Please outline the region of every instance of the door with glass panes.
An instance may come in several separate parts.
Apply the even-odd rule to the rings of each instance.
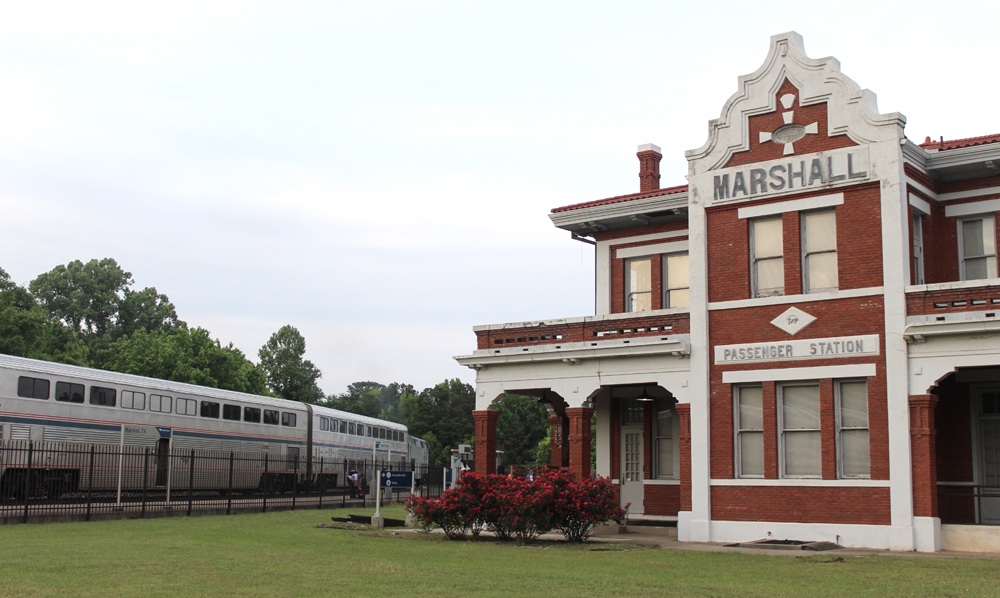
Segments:
[[[630,515],[643,514],[643,404],[634,399],[621,400],[620,454],[621,458],[619,482],[621,507],[631,504],[628,511]]]

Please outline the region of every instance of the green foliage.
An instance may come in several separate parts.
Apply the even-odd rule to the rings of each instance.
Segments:
[[[30,292],[12,281],[6,271],[0,268],[0,353],[31,358],[62,362],[77,365],[87,365],[88,347],[80,340],[77,333],[58,322],[51,321],[45,311],[35,301]]]
[[[265,374],[256,366],[247,360],[244,354],[232,345],[222,346],[219,340],[213,340],[207,330],[200,328],[189,330],[185,328],[148,332],[141,327],[131,336],[124,336],[113,342],[102,356],[107,369],[120,372],[217,388],[262,395],[268,395]]]
[[[322,372],[311,362],[303,358],[306,348],[305,339],[294,326],[286,325],[273,334],[264,346],[259,350],[260,366],[265,373],[268,387],[277,397],[308,403],[316,403],[324,397],[317,384]]]
[[[28,285],[31,292],[53,319],[60,320],[75,331],[97,336],[109,333],[114,326],[119,307],[125,290],[133,282],[131,273],[124,271],[113,258],[93,259],[85,264],[78,259],[64,266],[60,265],[49,272],[40,275]]]
[[[413,386],[408,384],[392,383],[387,386],[376,382],[365,381],[349,384],[345,393],[328,397],[322,404],[326,407],[397,422],[404,423],[401,404],[404,397],[416,395]]]
[[[535,448],[534,465],[536,471],[541,468],[551,464],[551,439],[550,435],[546,435],[543,439],[539,441]]]
[[[548,413],[545,407],[534,397],[506,394],[496,403],[496,409],[499,413],[497,424],[497,448],[504,452],[503,465],[516,465],[531,466],[535,463],[538,443],[549,435]]]
[[[448,464],[451,449],[456,448],[461,441],[474,433],[474,423],[472,412],[475,408],[475,391],[471,386],[456,378],[442,382],[415,395],[403,395],[400,400],[404,422],[412,435],[426,439],[428,432],[433,432],[436,441],[441,447],[436,450],[432,448],[430,456],[432,464]]]

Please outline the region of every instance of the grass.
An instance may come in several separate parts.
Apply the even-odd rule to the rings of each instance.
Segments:
[[[996,596],[1000,587],[1000,560],[888,557],[884,556],[845,557],[843,562],[830,562],[831,556],[789,557],[649,549],[636,546],[542,544],[523,546],[485,541],[454,542],[437,535],[318,528],[341,510],[313,510],[249,515],[9,526],[0,528],[0,596],[142,596],[146,598],[178,596],[298,597],[303,596],[499,596],[587,597],[602,596]],[[385,517],[404,518],[402,507],[394,506],[382,510]]]

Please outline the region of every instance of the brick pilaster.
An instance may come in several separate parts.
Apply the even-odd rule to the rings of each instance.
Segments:
[[[591,472],[591,448],[592,444],[591,427],[591,422],[594,412],[593,408],[573,407],[566,410],[569,421],[569,467],[579,480],[588,477]]]
[[[762,387],[762,405],[764,468],[764,478],[769,479],[778,479],[778,437],[776,386],[775,382],[763,382]]]
[[[569,466],[569,450],[568,439],[569,423],[567,417],[553,416],[548,418],[550,429],[550,445],[551,449],[550,460],[550,465],[561,468]]]
[[[475,472],[481,475],[496,474],[496,425],[499,415],[499,411],[485,410],[475,410],[473,414],[475,422]]]
[[[692,507],[691,454],[690,404],[678,403],[675,407],[679,420],[679,444],[680,456],[679,460],[680,472],[680,511],[691,511]]]
[[[937,490],[935,407],[939,399],[936,395],[909,395],[911,446],[911,460],[913,487],[913,515],[923,517],[938,517]]]

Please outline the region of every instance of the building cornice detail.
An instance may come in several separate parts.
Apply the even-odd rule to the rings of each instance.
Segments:
[[[684,358],[690,355],[691,348],[688,335],[673,335],[669,336],[642,337],[638,338],[589,341],[504,349],[484,349],[476,351],[471,355],[453,357],[460,364],[477,370],[493,365],[501,365],[523,363],[562,362],[570,366],[575,365],[585,360],[611,358],[662,355],[667,355]]]

